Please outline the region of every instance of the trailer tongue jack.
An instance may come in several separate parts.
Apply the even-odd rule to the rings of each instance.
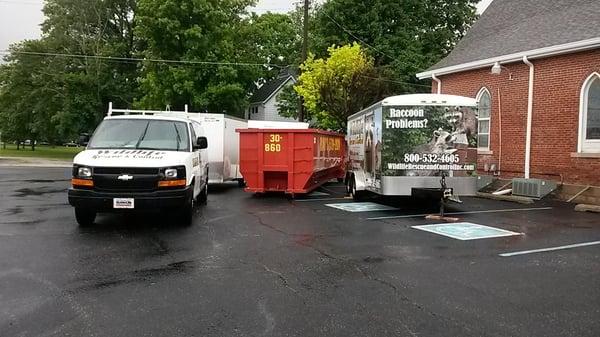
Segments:
[[[446,201],[453,197],[452,190],[447,188],[446,180],[446,176],[445,172],[441,172],[440,187],[440,192],[441,196],[440,201],[440,213],[437,215],[430,215],[426,216],[426,219],[431,220],[437,220],[449,222],[456,222],[461,219],[454,217],[445,217],[445,209]]]

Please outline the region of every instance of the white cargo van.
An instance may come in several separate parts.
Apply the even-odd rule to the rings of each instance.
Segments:
[[[102,212],[166,210],[174,213],[179,221],[185,224],[191,224],[195,202],[206,203],[208,188],[208,163],[207,152],[208,142],[201,123],[184,118],[144,115],[130,115],[114,116],[110,112],[90,138],[82,135],[81,143],[87,145],[86,149],[74,158],[72,177],[72,187],[68,192],[69,203],[75,207],[75,215],[79,224],[83,226],[93,224],[97,213]]]

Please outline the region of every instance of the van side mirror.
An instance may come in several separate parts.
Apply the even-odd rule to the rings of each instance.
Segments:
[[[79,137],[78,145],[81,146],[87,146],[90,140],[90,135],[88,134],[81,134]]]
[[[196,141],[196,143],[194,147],[195,150],[203,149],[207,149],[208,147],[208,141],[206,137],[198,137]]]

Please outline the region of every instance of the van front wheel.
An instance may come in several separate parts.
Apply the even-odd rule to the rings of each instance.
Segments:
[[[75,216],[78,224],[83,227],[84,226],[89,226],[93,225],[97,215],[97,213],[84,208],[76,207],[75,210]]]
[[[196,202],[192,191],[192,193],[189,198],[186,202],[186,204],[181,207],[178,213],[179,213],[177,219],[180,225],[186,226],[190,226],[193,222],[193,219],[195,207],[195,200]],[[192,190],[193,192],[194,185],[191,185]]]

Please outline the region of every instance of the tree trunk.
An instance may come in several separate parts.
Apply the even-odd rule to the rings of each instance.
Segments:
[[[35,151],[36,142],[34,139],[31,143],[31,151]]]

